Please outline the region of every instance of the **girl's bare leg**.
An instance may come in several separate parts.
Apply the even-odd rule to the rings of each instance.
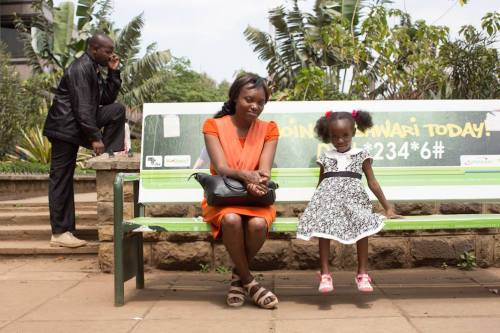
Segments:
[[[361,239],[356,243],[357,247],[358,269],[358,274],[362,274],[367,273],[368,267],[368,237],[366,237]]]
[[[329,272],[329,265],[330,245],[330,239],[320,238],[319,239],[319,248],[320,260],[321,274],[328,274]]]

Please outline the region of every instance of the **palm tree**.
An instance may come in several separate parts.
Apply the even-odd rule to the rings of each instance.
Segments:
[[[110,35],[115,42],[115,52],[120,56],[122,65],[122,87],[118,100],[126,105],[132,111],[139,110],[143,103],[149,101],[153,94],[163,85],[167,79],[164,69],[171,59],[170,50],[156,50],[156,44],[149,45],[144,56],[139,56],[141,32],[144,25],[143,14],[134,17],[123,29],[115,29],[109,18],[112,8],[112,0],[79,0],[75,8],[73,2],[62,2],[58,7],[54,6],[52,1],[34,0],[33,7],[38,14],[33,19],[30,32],[21,20],[17,20],[17,29],[22,32],[21,36],[24,42],[24,51],[35,74],[50,71],[58,72],[60,76],[65,68],[85,51],[87,39],[97,31],[102,31]],[[76,28],[74,24],[76,19]]]
[[[283,5],[269,11],[269,20],[274,29],[274,35],[259,30],[250,26],[244,32],[245,37],[254,48],[260,59],[267,62],[267,69],[276,89],[294,88],[297,76],[306,69],[310,67],[319,67],[326,73],[325,80],[339,89],[340,77],[340,70],[349,68],[352,62],[337,44],[340,40],[330,38],[335,35],[335,29],[342,29],[350,32],[350,36],[353,40],[357,34],[356,27],[359,21],[360,11],[365,5],[363,0],[317,0],[313,8],[313,13],[306,13],[301,11],[298,5],[298,0],[294,0],[292,6],[287,10]],[[340,42],[351,42],[346,40]]]

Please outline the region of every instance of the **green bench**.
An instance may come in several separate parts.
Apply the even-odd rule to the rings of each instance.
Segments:
[[[500,202],[500,127],[498,123],[500,104],[496,100],[433,101],[335,101],[303,102],[269,102],[261,117],[278,122],[281,135],[275,160],[276,165],[271,176],[280,186],[277,195],[277,203],[304,203],[308,201],[317,185],[318,171],[314,162],[321,150],[329,148],[314,139],[313,127],[316,121],[326,110],[350,110],[354,107],[371,111],[375,125],[371,134],[357,135],[353,143],[371,150],[375,160],[375,173],[388,199],[393,202],[449,201]],[[193,232],[209,232],[209,226],[198,218],[146,217],[144,204],[153,203],[169,203],[198,204],[202,197],[201,187],[194,179],[187,181],[204,142],[200,130],[204,120],[221,107],[220,103],[155,103],[143,105],[143,120],[141,168],[140,174],[117,174],[114,185],[114,225],[115,305],[124,304],[124,282],[136,276],[136,288],[144,288],[144,280],[142,231]],[[384,231],[500,228],[500,214],[472,214],[468,215],[446,215],[412,216],[404,219],[386,221]],[[134,218],[123,220],[123,186],[124,182],[134,182]],[[297,217],[278,217],[269,232],[292,232],[296,231]],[[412,167],[412,165],[427,165],[424,167]]]
[[[139,174],[121,173],[117,175],[114,184],[114,251],[115,273],[115,306],[124,305],[124,282],[136,276],[136,285],[138,289],[144,288],[144,274],[142,244],[142,231],[193,232],[209,232],[211,227],[199,218],[159,217],[145,217],[145,205],[139,203],[139,179],[146,185],[149,183],[157,188],[172,190],[176,195],[160,198],[157,203],[199,203],[202,195],[199,184],[195,180],[187,181],[188,176],[194,171],[187,169],[174,169],[160,174],[145,170]],[[500,167],[469,167],[408,167],[406,168],[375,168],[376,175],[390,201],[467,201],[484,202],[500,200]],[[465,214],[456,215],[409,216],[405,219],[387,220],[383,231],[500,228],[500,214]],[[278,169],[272,170],[272,178],[281,185],[277,193],[277,203],[291,203],[306,202],[316,187],[319,172],[317,168],[299,169]],[[124,182],[134,182],[134,219],[123,220],[123,186]],[[297,217],[278,217],[269,232],[295,232],[297,223]]]

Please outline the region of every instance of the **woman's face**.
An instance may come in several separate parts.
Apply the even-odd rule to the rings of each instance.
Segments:
[[[253,122],[257,119],[264,109],[264,105],[266,104],[265,92],[263,88],[250,88],[253,86],[251,84],[247,84],[241,89],[238,97],[235,102],[236,102],[235,110],[236,108],[235,116],[241,119],[249,122]]]

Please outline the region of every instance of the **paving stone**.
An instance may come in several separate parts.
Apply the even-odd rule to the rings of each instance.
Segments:
[[[259,319],[251,320],[252,316],[242,320],[236,319],[232,317],[228,320],[205,320],[181,319],[159,320],[147,320],[141,321],[139,325],[133,330],[133,333],[152,333],[177,332],[188,333],[211,332],[232,332],[245,333],[268,332],[272,332],[273,323],[269,320],[265,320]],[[236,309],[232,314],[243,309]],[[247,313],[247,315],[251,315],[254,313]]]
[[[308,332],[329,333],[333,332],[354,333],[364,332],[377,333],[387,333],[418,332],[409,324],[405,318],[401,317],[381,317],[371,318],[364,316],[363,317],[332,319],[312,320],[277,320],[275,333],[291,333]],[[323,312],[335,312],[333,310]]]
[[[86,332],[124,332],[122,333],[130,332],[133,326],[137,324],[137,320],[119,320],[113,321],[109,320],[97,321],[92,320],[72,321],[61,320],[49,321],[41,320],[43,321],[21,321],[13,323],[2,329],[2,333],[36,332],[64,333],[73,332],[71,333]]]
[[[447,318],[411,318],[411,323],[422,332],[438,332],[436,333],[444,332],[463,333],[478,332],[479,330],[482,332],[498,332],[500,327],[500,318],[496,317],[491,318],[483,317],[472,317],[467,316],[458,318],[457,317]]]

